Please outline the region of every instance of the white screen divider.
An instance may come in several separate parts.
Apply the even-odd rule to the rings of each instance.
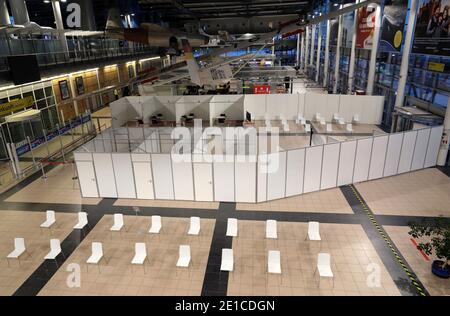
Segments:
[[[256,160],[257,156],[252,156],[250,159],[250,156],[236,156],[234,175],[235,179],[235,202],[256,203]]]
[[[306,193],[320,190],[321,172],[322,164],[323,146],[312,147],[306,148],[304,179],[304,183],[303,187],[304,189],[304,193]]]
[[[368,178],[369,169],[370,165],[370,159],[372,150],[373,138],[367,138],[365,139],[361,139],[357,141],[356,156],[354,166],[353,183],[357,183],[359,182],[366,181]]]
[[[287,155],[285,151],[284,152],[272,153],[268,155],[269,160],[267,180],[267,199],[270,200],[279,199],[285,197],[286,175],[286,159]]]
[[[417,131],[412,131],[410,132],[405,132],[404,134],[399,163],[398,170],[398,174],[407,172],[411,170],[412,159],[413,157],[416,140],[417,135]]]
[[[175,199],[180,200],[194,200],[193,169],[191,155],[186,155],[172,154],[172,169],[173,173],[174,189]]]
[[[368,179],[371,180],[379,178],[383,176],[388,141],[389,136],[377,136],[373,140],[372,152],[370,162],[369,175]]]
[[[425,129],[418,130],[418,132],[415,145],[414,153],[412,162],[411,171],[420,169],[424,168],[425,158],[427,150],[430,133],[431,130],[429,128]]]
[[[152,163],[153,179],[155,194],[155,199],[174,199],[174,193],[173,180],[172,169],[171,158],[170,154],[151,154]]]
[[[93,159],[94,163],[97,182],[100,197],[109,198],[118,198],[117,194],[116,183],[114,174],[114,170],[111,155],[111,153],[93,153]]]
[[[287,163],[286,186],[286,197],[297,195],[303,193],[304,163],[305,165],[305,149],[298,149],[296,150],[289,150],[287,153]]]
[[[425,159],[424,167],[427,168],[436,165],[438,155],[443,131],[443,126],[439,126],[437,127],[433,127],[431,130],[427,149],[427,153]]]
[[[227,156],[212,156],[215,158],[213,163],[214,181],[214,201],[235,202],[234,190],[235,191],[234,173],[235,175],[234,166],[234,157],[230,156],[232,162],[228,162]],[[222,157],[224,161],[217,161],[218,159],[222,160]]]
[[[402,147],[403,137],[403,133],[390,134],[387,148],[386,159],[385,163],[383,176],[386,177],[391,176],[397,174],[400,156]]]
[[[114,171],[118,198],[136,198],[135,182],[132,164],[131,159],[131,155],[128,153],[112,153],[112,159],[114,167]]]
[[[340,143],[333,144],[329,144],[324,146],[323,153],[322,170],[321,179],[321,189],[326,189],[336,187],[337,183],[337,176],[339,159],[340,147]]]
[[[338,186],[351,184],[353,179],[353,175],[355,159],[357,141],[350,141],[346,142],[342,142],[341,144],[339,160],[338,176],[337,183]]]
[[[260,154],[259,157],[257,165],[257,202],[262,202],[267,201],[267,180],[268,176],[266,171],[267,169],[268,154]]]

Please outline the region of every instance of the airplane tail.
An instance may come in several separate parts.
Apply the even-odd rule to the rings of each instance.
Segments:
[[[202,85],[202,83],[199,74],[199,67],[193,55],[192,49],[188,40],[186,39],[181,39],[182,47],[184,51],[184,54],[185,60],[187,64],[190,77],[191,81],[192,82],[198,85]]]
[[[112,37],[120,39],[123,39],[124,35],[123,26],[122,22],[118,8],[110,8],[108,12],[108,16],[106,26],[105,32]]]

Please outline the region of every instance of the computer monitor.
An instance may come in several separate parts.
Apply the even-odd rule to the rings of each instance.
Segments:
[[[251,113],[250,112],[246,111],[246,121],[251,122]]]

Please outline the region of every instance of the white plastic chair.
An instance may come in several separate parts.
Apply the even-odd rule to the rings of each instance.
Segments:
[[[18,237],[14,239],[14,250],[6,256],[8,265],[9,267],[9,259],[18,259],[19,261],[19,266],[20,264],[20,256],[25,252],[26,252],[25,242],[24,238]]]
[[[333,131],[332,126],[332,124],[326,124],[326,131],[328,132],[332,132]]]
[[[49,228],[56,222],[55,213],[53,210],[47,210],[46,213],[46,221],[45,221],[39,226],[42,228]]]
[[[285,123],[287,124],[283,124],[283,129],[285,132],[289,132],[290,131],[289,124]]]
[[[353,129],[352,124],[347,124],[346,127],[346,131],[351,133],[352,131],[353,133]]]
[[[316,121],[317,122],[321,120],[321,114],[317,112],[316,113],[314,116],[314,121]]]
[[[277,222],[274,220],[267,220],[266,223],[266,238],[269,239],[277,239]]]
[[[179,257],[176,266],[179,267],[189,267],[189,266],[191,259],[191,250],[189,245],[180,245],[179,250]]]
[[[338,120],[338,124],[341,125],[345,125],[345,122],[343,118],[339,118]]]
[[[226,236],[233,237],[237,237],[238,231],[238,222],[236,218],[228,218],[227,223],[227,227]]]
[[[62,250],[61,249],[60,240],[58,239],[51,239],[50,242],[50,252],[43,258],[46,259],[54,259],[60,254]]]
[[[280,255],[280,251],[269,250],[268,253],[268,273],[277,274],[281,274],[281,266]]]
[[[190,226],[188,231],[188,235],[198,235],[200,231],[200,218],[198,217],[190,217]]]
[[[92,242],[91,247],[92,250],[91,255],[87,260],[86,263],[89,264],[96,264],[98,267],[100,273],[100,266],[98,265],[99,261],[103,258],[103,252],[102,243],[98,242]]]
[[[149,230],[149,233],[154,234],[159,234],[162,227],[161,218],[161,216],[156,215],[152,215],[154,216],[151,216],[151,226]]]
[[[321,277],[332,278],[333,282],[333,288],[334,286],[334,282],[333,273],[331,269],[331,257],[329,253],[319,253],[318,256],[318,261],[317,265],[316,272],[318,271],[319,275],[319,282],[318,286],[320,287],[320,281]]]
[[[352,121],[354,123],[358,123],[359,121],[359,115],[358,114],[354,114]]]
[[[222,254],[221,265],[220,270],[223,271],[229,271],[229,272],[233,271],[234,266],[234,262],[233,251],[232,249],[225,248],[223,249],[222,250]]]
[[[326,123],[325,119],[324,118],[320,118],[319,124],[321,125],[325,125]]]
[[[88,224],[87,213],[85,212],[79,212],[78,215],[78,223],[72,228],[75,229],[82,229]]]
[[[124,223],[123,214],[117,213],[115,214],[114,215],[114,221],[113,225],[110,229],[110,231],[121,231],[122,227],[123,229]]]
[[[321,237],[319,231],[319,222],[308,222],[308,231],[307,238],[312,241],[321,241]]]
[[[147,253],[146,244],[144,243],[135,243],[135,254],[131,262],[133,264],[139,265],[143,265],[145,261],[147,258]]]

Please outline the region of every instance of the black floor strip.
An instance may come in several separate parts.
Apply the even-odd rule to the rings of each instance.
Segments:
[[[450,166],[444,166],[446,167],[440,166],[438,166],[437,169],[439,170],[449,177],[450,177]]]
[[[43,262],[28,278],[16,291],[13,296],[36,296],[63,264],[66,260],[79,245],[87,235],[95,226],[102,217],[94,213],[88,214],[89,225],[85,226],[82,230],[73,230],[64,240],[61,244],[62,253],[57,256],[55,260],[44,260]]]
[[[371,220],[368,214],[361,203],[362,201],[373,218],[375,216],[354,186],[342,186],[341,190],[344,196],[353,210],[358,215],[366,215],[366,221],[361,221],[361,225],[376,251],[402,295],[407,296],[416,296],[421,295],[417,288],[417,286],[412,283],[412,279],[414,279],[425,294],[429,295],[425,288],[401,254],[399,250],[395,246],[393,242],[389,240],[390,244],[395,251],[395,256],[393,250],[388,246],[387,242],[383,239],[381,234],[388,236],[382,227],[374,224],[375,219]],[[355,192],[360,196],[361,202],[355,194]],[[396,254],[399,257],[402,263],[395,257]],[[411,273],[410,277],[407,273]]]
[[[201,293],[202,296],[226,296],[227,292],[229,272],[220,271],[222,252],[222,248],[232,248],[232,237],[226,237],[227,222],[228,218],[234,213],[236,205],[235,203],[220,203],[219,209],[216,220],[208,260]]]

